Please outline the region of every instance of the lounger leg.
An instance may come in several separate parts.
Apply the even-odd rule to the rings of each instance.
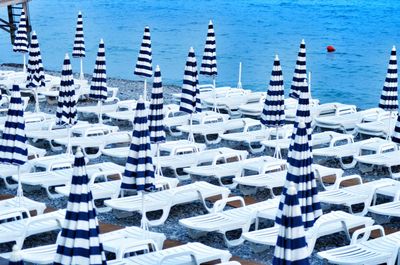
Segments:
[[[3,179],[7,189],[16,189],[18,185],[17,184],[13,184],[9,183],[7,179],[9,177],[7,177],[3,178]]]
[[[171,206],[167,207],[166,207],[161,211],[163,212],[161,217],[159,219],[153,220],[148,220],[149,227],[150,226],[158,226],[164,224],[168,217],[171,209]],[[145,212],[144,214],[146,214]]]
[[[350,158],[352,159],[352,162],[351,163],[347,163],[347,164],[343,162],[343,157],[339,159],[341,166],[344,169],[350,169],[355,167],[357,163],[357,161],[353,158],[355,157]]]
[[[248,148],[251,154],[256,154],[264,151],[265,150],[265,146],[260,144],[260,147],[253,147],[252,143],[248,143]]]

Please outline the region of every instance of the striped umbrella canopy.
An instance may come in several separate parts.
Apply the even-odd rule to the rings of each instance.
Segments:
[[[21,10],[20,20],[18,26],[17,32],[15,37],[13,47],[13,51],[16,52],[23,53],[23,68],[24,72],[26,72],[25,63],[26,59],[25,54],[28,53],[28,34],[27,21],[24,9]]]
[[[98,51],[91,83],[89,96],[90,98],[98,101],[100,106],[99,121],[101,124],[102,120],[102,113],[101,111],[102,101],[105,101],[107,98],[107,85],[106,66],[105,47],[103,39],[101,39],[99,44]]]
[[[86,169],[85,159],[80,149],[78,148],[75,157],[72,179],[65,218],[60,235],[57,240],[57,249],[53,264],[106,264],[106,260],[101,241],[99,237],[100,232],[91,190],[90,191],[89,180]]]
[[[145,26],[143,37],[140,49],[135,68],[134,73],[136,75],[144,78],[144,99],[146,102],[147,92],[147,79],[145,78],[149,78],[153,75],[152,64],[152,56],[151,41],[150,30],[148,26]]]
[[[289,96],[298,100],[301,89],[300,87],[302,86],[303,80],[307,78],[306,61],[306,47],[304,39],[301,42],[299,50],[295,68],[293,77],[290,91]]]
[[[285,116],[284,93],[284,87],[282,70],[278,56],[277,54],[275,57],[273,68],[269,85],[266,98],[264,104],[264,108],[260,119],[261,123],[268,127],[277,127],[282,126],[285,122]]]
[[[309,87],[306,79],[305,78],[299,87],[299,95],[297,108],[296,112],[296,116],[294,124],[294,129],[292,135],[292,139],[294,139],[295,132],[298,126],[299,121],[300,122],[304,122],[306,125],[309,141],[311,141],[312,133],[313,130],[311,125],[312,121],[312,119],[310,111],[310,98]]]
[[[387,111],[398,111],[398,81],[397,64],[396,49],[394,45],[391,52],[391,53],[385,81],[380,98],[379,107]]]
[[[77,116],[76,101],[74,83],[73,74],[70,59],[67,53],[65,57],[61,74],[61,81],[59,91],[58,102],[56,114],[57,121],[55,122],[59,125],[75,125],[77,122]]]
[[[29,53],[27,71],[27,78],[26,87],[34,90],[35,98],[35,108],[36,112],[39,112],[39,105],[37,92],[37,88],[45,87],[45,78],[40,49],[38,39],[35,31],[33,31],[31,38],[31,42],[29,48]]]
[[[12,253],[10,254],[9,261],[8,265],[22,265],[25,263],[22,260],[22,256],[20,250],[17,245],[14,245],[12,249]]]
[[[163,120],[164,120],[163,107],[163,90],[161,74],[160,68],[157,64],[154,74],[153,87],[151,97],[150,110],[149,119],[149,123],[150,139],[151,143],[160,143],[165,142],[165,134]]]
[[[392,141],[398,144],[400,144],[400,115],[397,116],[397,121],[395,126],[393,134],[391,136]]]
[[[73,58],[80,58],[80,65],[81,69],[80,74],[80,78],[82,81],[83,77],[83,59],[85,56],[85,43],[84,38],[83,23],[83,19],[81,11],[79,11],[77,19],[76,29],[72,55]]]
[[[300,120],[296,125],[296,129],[292,136],[292,140],[289,148],[290,152],[287,159],[288,167],[287,171],[286,184],[292,182],[296,184],[298,195],[297,195],[300,203],[304,226],[307,229],[312,227],[315,221],[322,213],[320,202],[318,196],[317,184],[312,167],[313,161],[311,146],[311,140],[309,136],[307,125],[304,121]],[[286,185],[283,190],[283,194],[286,194],[286,189],[288,186]],[[283,205],[279,205],[279,209],[282,209]]]
[[[211,20],[210,21],[208,27],[208,29],[206,41],[202,60],[200,74],[203,75],[215,77],[217,74],[217,68],[216,49],[216,45],[215,34],[213,24]]]
[[[121,187],[122,189],[139,191],[152,190],[154,187],[153,183],[154,181],[154,168],[152,158],[150,139],[150,134],[148,126],[147,112],[145,108],[144,98],[140,97],[137,103],[133,125],[132,141],[131,142],[122,182]]]
[[[201,112],[201,104],[199,96],[198,81],[197,63],[193,47],[190,47],[185,67],[183,82],[181,93],[180,107],[180,111],[186,112],[186,113],[190,114],[190,127],[192,124],[192,114],[197,112]],[[189,140],[194,141],[193,135],[190,129]]]
[[[302,218],[302,213],[294,184],[290,184],[286,194],[281,196],[281,203],[283,206],[277,213],[276,220],[279,226],[277,241],[274,252],[274,255],[272,263],[274,265],[283,265],[287,264],[306,265],[310,264],[308,258],[308,252]]]
[[[0,144],[0,163],[10,164],[18,166],[18,188],[17,193],[18,197],[22,198],[22,186],[19,177],[19,167],[27,162],[27,149],[25,131],[25,123],[23,105],[20,93],[19,85],[13,85],[11,92],[11,97],[7,114],[7,116],[3,132],[1,137]]]

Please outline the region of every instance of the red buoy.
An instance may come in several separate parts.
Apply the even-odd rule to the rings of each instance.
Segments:
[[[335,50],[335,49],[332,45],[328,45],[330,46],[327,46],[326,50],[327,48],[327,52],[334,52]]]

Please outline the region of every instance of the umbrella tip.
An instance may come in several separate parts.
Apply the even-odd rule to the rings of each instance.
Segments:
[[[156,65],[156,71],[160,71],[160,69],[159,65]]]
[[[76,154],[74,154],[78,157],[84,156],[83,155],[81,147],[77,147]]]
[[[82,15],[82,13],[79,9],[78,14],[78,15]]]
[[[69,59],[69,56],[67,52],[65,55],[65,59]]]
[[[194,52],[194,49],[192,45],[189,50],[190,52]]]
[[[396,47],[397,46],[393,45],[392,50],[395,51],[396,51]]]
[[[211,19],[209,21],[209,25],[212,25],[213,23]]]
[[[302,38],[301,44],[305,44],[305,40],[303,39]]]
[[[15,252],[19,250],[19,248],[16,243],[14,246],[13,244],[12,251]]]
[[[298,125],[298,128],[301,129],[307,128],[306,127],[305,122],[304,121],[300,121]]]
[[[275,55],[275,60],[279,60],[278,54]]]
[[[292,182],[290,182],[289,187],[287,191],[287,194],[290,195],[297,195],[297,191],[294,183]]]
[[[102,44],[104,44],[104,41],[102,37],[100,40],[101,45]]]

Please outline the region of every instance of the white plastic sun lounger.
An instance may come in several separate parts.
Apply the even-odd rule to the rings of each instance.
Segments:
[[[198,124],[190,126],[191,125],[186,125],[178,126],[177,130],[187,133],[192,132],[194,136],[198,135],[202,136],[207,144],[215,144],[220,143],[221,139],[220,135],[230,132],[237,131],[242,131],[246,126],[250,126],[258,123],[259,121],[252,119],[248,118],[244,118],[229,120],[225,121],[222,117],[214,116],[215,117],[210,116],[207,121],[202,124]]]
[[[358,227],[363,226],[367,227],[373,225],[374,221],[373,218],[353,215],[342,211],[333,211],[322,215],[322,216],[317,219],[312,228],[306,231],[305,235],[306,237],[308,253],[311,254],[314,249],[316,243],[319,238],[328,235],[329,235],[344,231],[350,242],[350,231],[348,230]],[[253,243],[253,248],[256,252],[269,248],[267,247],[275,246],[279,230],[279,226],[274,226],[269,228],[243,233],[243,239]]]
[[[239,88],[233,88],[229,86],[218,87],[214,90],[213,84],[203,84],[205,85],[200,85],[198,86],[200,94],[199,97],[201,99],[209,98],[213,98],[214,96],[219,97],[225,97],[229,95],[250,93],[252,91]],[[181,93],[173,93],[172,96],[178,104],[179,104],[181,97]]]
[[[45,203],[35,201],[24,196],[20,197],[22,198],[14,197],[9,199],[1,200],[0,201],[0,212],[7,210],[11,208],[24,208],[31,212],[32,211],[36,211],[36,214],[39,215],[43,214],[43,213],[46,208],[46,207]]]
[[[316,255],[327,263],[334,264],[348,265],[371,264],[380,264],[395,265],[398,257],[400,238],[400,232],[393,233],[389,235],[385,235],[383,228],[379,226],[372,226],[356,231],[351,238],[353,243],[349,245],[320,252]],[[371,231],[379,229],[382,236],[376,239],[366,240],[370,237]],[[357,240],[355,239],[363,234],[362,240]]]
[[[179,220],[179,224],[187,228],[191,237],[196,239],[211,232],[216,232],[223,235],[225,244],[229,247],[240,245],[244,240],[240,237],[232,239],[227,236],[227,232],[241,229],[241,233],[249,232],[250,227],[257,219],[258,212],[268,210],[276,212],[279,204],[279,199],[272,199],[248,205],[246,205],[242,197],[230,197],[216,202],[214,207],[223,209],[228,202],[237,201],[241,202],[241,207],[219,212],[214,212],[202,215]]]
[[[370,139],[358,141],[359,142],[352,142],[343,145],[323,148],[315,149],[313,151],[313,157],[320,159],[335,159],[339,160],[341,167],[345,169],[353,168],[357,163],[356,156],[366,155],[378,153],[378,154],[387,152],[397,150],[397,147],[395,143],[379,138],[370,138]]]
[[[252,154],[258,153],[264,151],[265,146],[260,144],[261,141],[266,140],[273,136],[276,138],[276,129],[265,129],[260,122],[253,124],[249,124],[244,127],[243,132],[221,134],[220,136],[222,140],[228,141],[235,142],[245,145]],[[289,125],[285,125],[281,127],[278,131],[278,138],[286,138],[291,134],[293,129],[293,125],[291,124]]]
[[[157,247],[162,245],[166,238],[164,234],[153,232],[143,230],[137,227],[126,227],[126,228],[102,234],[100,234],[100,239],[103,244],[104,251],[111,252],[117,254],[119,251],[120,247],[123,247],[120,242],[135,241],[143,240],[146,233],[147,239],[153,241]],[[55,253],[56,255],[57,244],[51,244],[49,245],[41,246],[32,248],[24,249],[20,251],[23,261],[34,264],[53,264]],[[10,253],[0,255],[4,258],[9,258]]]
[[[39,130],[47,126],[53,122],[55,118],[54,115],[52,115],[45,113],[41,112],[35,113],[37,112],[26,112],[24,113],[25,123],[25,129],[26,131]],[[0,131],[3,131],[7,116],[2,116],[4,117],[0,117]]]
[[[131,123],[133,122],[136,106],[135,104],[134,106],[129,109],[121,110],[119,109],[115,111],[105,113],[105,116],[109,118],[114,120],[127,121]],[[171,113],[175,113],[175,112],[179,111],[179,105],[173,104],[167,104],[169,105],[164,105],[164,107],[163,112],[165,117],[167,117],[171,115]]]
[[[377,215],[388,217],[388,219],[391,217],[400,217],[400,192],[396,192],[396,193],[392,202],[389,202],[376,205],[370,206],[368,210],[369,212],[374,214]]]
[[[286,161],[267,156],[244,159],[236,152],[223,154],[216,157],[211,165],[186,168],[183,170],[189,174],[194,181],[200,177],[204,178],[204,177],[216,179],[219,185],[232,189],[236,187],[238,183],[232,182],[232,179],[240,177],[246,169],[247,170],[258,173],[257,174],[284,169],[286,166]]]
[[[176,205],[190,203],[199,200],[203,203],[204,207],[209,211],[212,211],[206,204],[205,200],[210,197],[219,195],[225,198],[229,195],[230,191],[226,188],[213,185],[205,182],[200,181],[194,183],[171,189],[150,193],[144,195],[144,208],[146,213],[149,212],[162,210],[162,215],[159,219],[149,220],[149,225],[153,226],[162,225],[166,220],[172,207]],[[142,213],[142,195],[138,195],[125,197],[104,201],[105,205],[117,210]]]
[[[241,105],[240,105],[238,109],[242,116],[246,116],[256,118],[260,117],[264,107],[265,97],[263,97],[258,101],[260,102],[253,103],[249,103]],[[285,98],[284,103],[285,101],[285,111],[289,110],[290,109],[296,109],[297,104],[297,100],[292,98]]]
[[[121,172],[106,171],[108,172],[101,172],[98,174],[93,174],[90,178],[89,184],[93,195],[93,200],[97,200],[112,199],[118,198],[120,191],[122,176]],[[177,179],[159,176],[155,176],[155,188],[161,190],[167,188],[176,188],[179,182]],[[70,191],[71,187],[67,184],[68,185],[56,187],[55,190],[58,194],[65,196],[69,196]],[[110,211],[112,209],[108,207],[100,207],[96,205],[97,211],[102,212]],[[112,179],[110,181],[106,175],[111,175]],[[100,179],[104,180],[101,182],[97,181]]]
[[[355,134],[357,129],[355,129],[357,124],[364,123],[381,120],[384,117],[389,115],[389,113],[380,108],[372,108],[366,110],[350,113],[344,115],[328,117],[319,117],[315,118],[315,126],[319,127],[323,129],[336,130],[346,133]]]
[[[328,103],[322,104],[320,105],[316,102],[311,101],[311,105],[310,112],[312,119],[313,117],[312,125],[314,128],[315,124],[315,118],[320,117],[339,117],[347,114],[356,112],[356,107],[355,105],[351,105],[339,103],[333,102],[335,103]],[[287,111],[285,112],[285,116],[286,120],[291,121],[295,121],[296,115],[296,108],[294,108]]]
[[[359,169],[363,172],[367,172],[372,171],[374,167],[380,167],[387,168],[391,177],[396,179],[400,178],[400,173],[398,169],[400,165],[400,149],[395,151],[368,155],[355,157],[358,163]]]
[[[180,111],[172,112],[167,116],[164,117],[164,128],[170,135],[175,136],[181,136],[182,132],[177,130],[178,126],[186,125],[190,125],[190,115]],[[230,116],[226,114],[222,114],[212,111],[203,111],[199,113],[192,114],[192,124],[202,124],[207,123],[209,119],[215,119],[215,117],[219,117],[224,120],[228,120]]]
[[[389,132],[392,133],[394,129],[397,119],[397,115],[393,115],[390,119],[387,117],[378,121],[376,121],[365,123],[361,123],[356,125],[356,132],[363,137],[366,136],[379,137],[386,138]],[[389,122],[390,124],[390,129],[389,126]]]
[[[151,265],[185,265],[202,264],[213,261],[221,261],[221,264],[233,264],[231,263],[227,263],[232,256],[227,250],[221,250],[207,246],[201,243],[196,242],[194,243],[189,243],[182,245],[145,254],[108,262],[111,265],[144,265],[142,264]],[[133,243],[133,249],[137,248],[135,243]]]
[[[155,157],[153,159],[153,163],[160,166],[162,168],[168,168],[172,170],[175,177],[181,180],[186,180],[191,176],[183,170],[185,168],[211,164],[221,155],[230,153],[234,153],[240,155],[241,159],[245,159],[248,155],[247,151],[240,151],[225,147],[214,149],[194,151],[190,146],[186,147],[182,145],[182,148],[176,150],[180,152],[175,152],[174,155]]]
[[[240,176],[233,179],[233,182],[239,185],[239,188],[242,194],[247,195],[256,193],[258,189],[267,189],[272,196],[272,198],[276,196],[274,189],[279,188],[284,186],[286,180],[287,170],[279,170],[281,171],[271,172],[256,175],[244,176]],[[343,171],[339,169],[331,168],[315,164],[313,165],[315,176],[321,182],[323,187],[327,189],[331,189],[335,187],[335,184],[339,182],[341,177],[342,177]],[[329,177],[331,176],[335,176],[335,183],[327,187],[323,181],[324,177]]]
[[[15,207],[7,209],[2,209],[0,212],[0,217],[1,221],[0,228],[0,243],[10,242],[15,241],[18,247],[21,248],[24,241],[26,237],[33,235],[55,230],[57,230],[61,227],[61,223],[64,219],[65,215],[65,210],[60,210],[42,214],[31,217],[29,210],[22,208]],[[5,223],[4,220],[8,220]]]
[[[312,135],[312,144],[313,148],[317,148],[322,147],[327,145],[330,147],[334,147],[338,143],[349,142],[353,142],[353,138],[351,136],[331,131],[325,131],[327,132],[316,133]],[[291,142],[290,133],[288,133],[286,138],[279,139],[265,140],[261,142],[262,145],[270,149],[275,149],[277,145],[280,150],[287,150],[289,147]]]
[[[335,205],[341,205],[347,208],[350,213],[358,215],[365,215],[368,211],[368,207],[373,203],[375,196],[379,191],[381,189],[392,186],[400,187],[400,182],[388,178],[384,178],[366,183],[362,183],[361,177],[357,175],[352,175],[341,178],[341,182],[351,179],[357,179],[360,184],[358,185],[348,187],[340,188],[336,190],[323,191],[319,193],[319,198],[322,204],[323,203]],[[353,212],[353,206],[357,204],[364,204],[362,210],[356,213]]]
[[[191,153],[205,150],[206,146],[205,144],[197,143],[192,142],[187,140],[178,140],[174,141],[169,141],[159,144],[160,149],[160,153],[161,157],[165,157]],[[129,146],[124,146],[120,147],[115,147],[102,149],[102,154],[110,157],[116,159],[126,159],[128,155],[129,151]],[[151,147],[153,154],[153,161],[157,160],[156,153],[156,145],[152,145]]]
[[[53,166],[58,166],[63,169],[47,171],[27,173],[20,174],[20,180],[23,185],[38,186],[44,188],[49,198],[54,198],[61,197],[57,194],[53,194],[50,189],[54,187],[68,184],[71,181],[73,168],[70,163],[64,163],[62,162],[57,165]],[[103,162],[103,163],[88,165],[86,167],[89,178],[106,177],[115,175],[119,175],[119,179],[124,170],[124,167],[111,162]],[[18,176],[14,174],[13,179],[18,181]]]

